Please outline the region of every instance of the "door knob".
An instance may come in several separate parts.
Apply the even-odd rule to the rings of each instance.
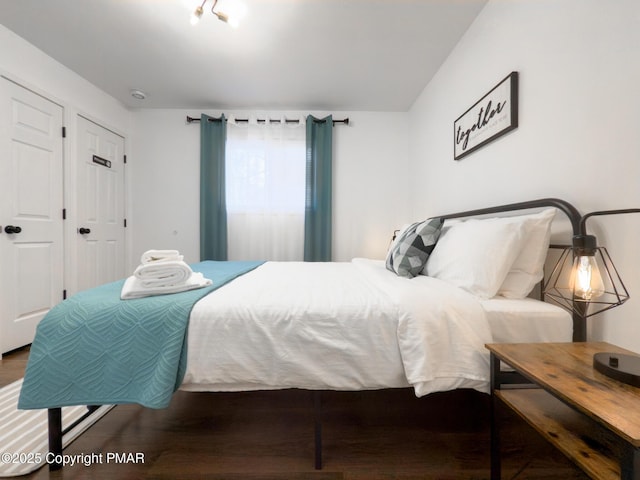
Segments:
[[[88,228],[80,227],[82,228],[79,228],[78,232],[83,235],[86,234],[88,234],[92,231]]]
[[[7,225],[4,229],[5,233],[10,234],[17,234],[21,232],[21,227],[17,226]]]

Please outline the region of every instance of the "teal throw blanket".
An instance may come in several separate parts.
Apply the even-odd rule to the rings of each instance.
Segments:
[[[214,283],[210,286],[185,292],[122,301],[120,294],[124,281],[118,281],[78,293],[54,307],[39,324],[31,349],[18,407],[22,409],[37,409],[76,405],[96,405],[134,403],[153,408],[163,408],[169,405],[173,392],[180,386],[186,369],[187,327],[192,306],[201,298],[235,278],[258,267],[262,262],[220,262],[206,261],[191,266],[195,272],[200,272]]]

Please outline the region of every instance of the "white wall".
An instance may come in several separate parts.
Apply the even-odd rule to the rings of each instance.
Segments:
[[[334,230],[333,260],[348,261],[354,257],[384,258],[392,231],[408,219],[397,216],[399,212],[408,212],[408,198],[406,169],[408,158],[407,113],[332,112],[336,119],[350,117],[349,126],[339,124],[334,127]],[[133,136],[135,140],[129,162],[129,170],[134,188],[131,193],[132,214],[130,226],[133,230],[133,260],[149,248],[175,248],[183,252],[187,261],[199,261],[199,125],[186,123],[186,115],[199,116],[200,111],[169,109],[141,109],[133,113]],[[225,111],[226,115],[236,113],[241,119],[247,112]],[[269,112],[267,116],[280,117],[283,112]],[[216,117],[220,112],[203,111]],[[297,116],[302,112],[285,112]],[[311,112],[321,117],[325,113]]]
[[[582,212],[640,206],[640,115],[640,96],[637,89],[640,81],[640,3],[635,0],[492,0],[487,5],[410,110],[409,156],[412,173],[411,200],[415,217],[551,196],[563,198],[571,202]],[[590,319],[591,339],[602,339],[640,352],[640,263],[637,242],[640,231],[640,214],[626,217],[604,217],[589,220],[587,227],[610,252],[632,296],[627,304]],[[453,160],[453,121],[513,70],[520,72],[519,128],[457,162]]]
[[[7,75],[13,80],[51,98],[64,106],[67,114],[67,119],[73,119],[78,112],[94,118],[106,127],[125,134],[129,126],[130,112],[117,101],[75,73],[53,59],[0,24],[0,73]]]
[[[129,268],[133,268],[142,252],[149,248],[179,248],[191,262],[199,259],[199,182],[199,129],[197,125],[186,125],[185,115],[199,115],[199,111],[141,109],[132,113],[114,99],[0,24],[0,73],[64,105],[68,137],[65,143],[66,180],[69,192],[67,206],[72,219],[74,202],[72,169],[75,152],[76,116],[82,114],[126,137],[127,156]],[[332,112],[335,118],[350,117],[350,126],[337,125],[334,130],[334,234],[333,257],[335,261],[347,261],[356,256],[383,258],[393,230],[409,220],[407,183],[408,113]],[[72,264],[67,277],[67,285],[74,285]],[[74,258],[73,242],[68,243],[67,258]],[[309,112],[321,116],[327,112]],[[282,112],[268,112],[278,117]],[[287,112],[293,115],[301,112]]]

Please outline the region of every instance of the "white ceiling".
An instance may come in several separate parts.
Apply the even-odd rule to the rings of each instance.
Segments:
[[[0,0],[0,23],[126,105],[132,107],[157,108],[200,108],[407,111],[488,0],[245,0],[247,14],[237,29],[217,20],[210,12],[211,0],[207,0],[202,21],[195,27],[189,24],[189,16],[201,0]],[[143,90],[148,97],[142,101],[130,97],[131,88]],[[232,0],[220,0],[219,10]]]

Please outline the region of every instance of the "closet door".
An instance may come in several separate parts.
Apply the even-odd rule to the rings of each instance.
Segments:
[[[0,330],[0,354],[32,342],[36,326],[50,308],[63,299],[63,148],[62,131],[63,107],[5,78],[0,76]]]
[[[78,240],[78,290],[83,290],[120,279],[125,277],[124,176],[124,138],[105,128],[81,116],[78,116],[77,188],[78,200]]]

